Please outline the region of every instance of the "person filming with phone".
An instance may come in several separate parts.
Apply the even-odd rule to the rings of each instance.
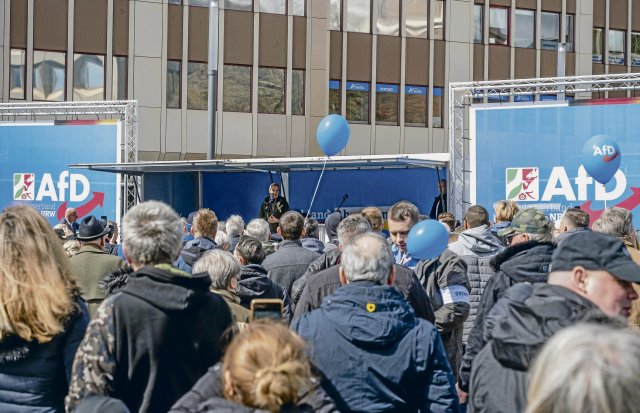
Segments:
[[[259,218],[265,219],[269,224],[271,234],[276,234],[280,218],[285,212],[289,211],[289,205],[286,199],[280,195],[280,185],[277,183],[272,183],[269,187],[269,196],[265,198],[261,206],[260,211]]]

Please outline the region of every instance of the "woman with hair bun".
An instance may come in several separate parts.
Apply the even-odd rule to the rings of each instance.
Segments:
[[[303,413],[310,412],[332,413],[337,411],[332,401],[321,388],[318,381],[314,376],[306,354],[304,344],[300,337],[280,323],[265,320],[249,323],[247,328],[235,337],[227,349],[223,361],[212,367],[188,393],[173,406],[171,413],[183,412],[196,413],[223,411],[238,413],[243,412]]]

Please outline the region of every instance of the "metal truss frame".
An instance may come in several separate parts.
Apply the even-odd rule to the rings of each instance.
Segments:
[[[123,122],[124,161],[129,163],[138,161],[138,102],[133,100],[122,100],[124,101],[58,102],[46,102],[4,103],[0,104],[0,122],[6,122],[48,120],[76,120],[82,117],[95,116],[97,120],[114,119]],[[124,212],[137,203],[137,188],[140,183],[140,177],[129,175],[123,175],[124,188],[119,188],[123,192]]]
[[[489,99],[495,99],[497,104],[505,102],[513,102],[515,97],[525,95],[534,96],[537,101],[541,95],[556,95],[560,100],[565,93],[578,94],[590,94],[586,99],[605,97],[609,91],[640,91],[640,73],[597,75],[550,78],[521,79],[497,81],[459,82],[449,83],[449,143],[450,157],[448,193],[450,201],[449,210],[460,220],[469,206],[468,178],[470,174],[470,165],[468,156],[469,148],[469,108],[476,103],[483,103]]]

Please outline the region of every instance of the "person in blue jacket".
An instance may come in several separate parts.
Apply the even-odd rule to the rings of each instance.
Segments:
[[[24,206],[6,208],[0,216],[0,300],[2,306],[0,313],[0,412],[64,413],[64,399],[68,391],[73,360],[77,349],[84,335],[89,319],[88,310],[72,277],[68,259],[54,232],[46,220],[32,208]]]
[[[452,374],[442,342],[434,325],[417,317],[408,302],[393,286],[395,273],[391,249],[379,234],[365,233],[355,238],[343,251],[340,270],[341,287],[323,300],[321,307],[293,321],[292,328],[308,343],[311,359],[331,383],[324,388],[334,400],[338,409],[343,412],[458,412],[459,408]]]

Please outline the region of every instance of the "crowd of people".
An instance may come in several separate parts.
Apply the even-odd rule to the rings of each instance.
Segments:
[[[579,208],[567,209],[559,223],[550,222],[542,212],[507,201],[495,202],[492,218],[482,205],[470,206],[459,223],[446,209],[446,181],[439,182],[440,193],[429,214],[449,230],[449,246],[437,257],[424,261],[407,253],[408,232],[425,217],[410,201],[397,201],[385,215],[374,205],[345,217],[337,211],[325,219],[326,240],[321,239],[318,222],[291,210],[279,192],[279,185],[271,185],[258,217],[246,223],[236,214],[221,222],[213,210],[202,208],[183,219],[167,204],[151,200],[134,206],[122,217],[121,224],[68,210],[63,221],[53,229],[38,212],[26,206],[7,207],[0,216],[0,411],[7,412],[459,412],[638,412],[640,353],[638,290],[640,249],[629,210],[615,207],[605,209],[595,223]],[[260,302],[279,302],[277,319],[259,318],[253,307]]]

